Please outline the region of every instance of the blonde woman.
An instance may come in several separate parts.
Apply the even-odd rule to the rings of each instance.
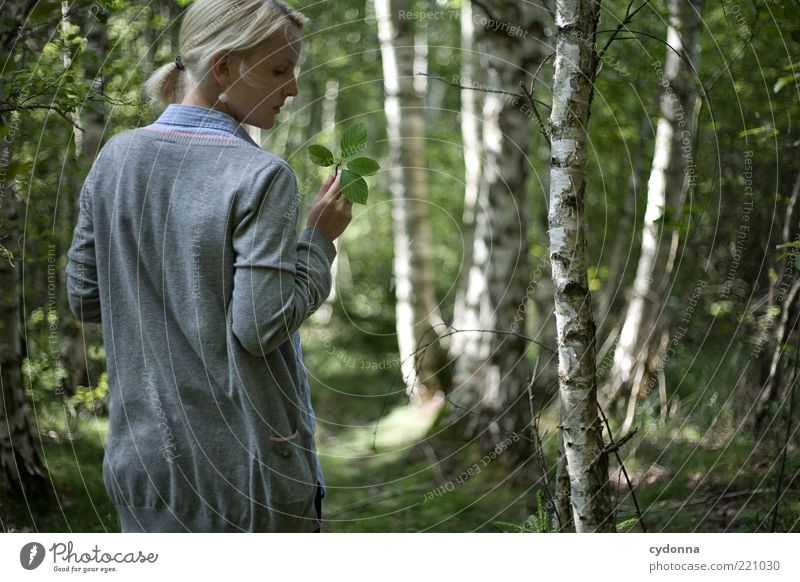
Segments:
[[[301,353],[299,326],[329,296],[332,264],[336,251],[333,243],[351,221],[351,203],[340,193],[338,176],[330,176],[323,185],[299,237],[297,231],[300,203],[295,174],[284,160],[258,147],[240,125],[246,123],[269,130],[287,99],[297,94],[295,70],[301,49],[305,16],[277,0],[196,0],[183,15],[177,60],[156,70],[146,84],[146,93],[166,107],[154,124],[117,134],[103,146],[82,188],[80,213],[67,266],[70,307],[81,321],[102,323],[110,391],[110,425],[103,464],[104,484],[117,509],[123,532],[320,532],[323,479],[314,441],[315,419]]]

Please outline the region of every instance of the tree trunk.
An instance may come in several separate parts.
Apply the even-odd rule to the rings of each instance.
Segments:
[[[482,92],[470,89],[461,89],[461,124],[465,169],[464,205],[462,217],[462,226],[464,255],[462,265],[467,266],[472,264],[475,223],[475,211],[480,183],[482,156],[482,134],[480,120],[483,104]],[[483,83],[484,81],[475,44],[475,30],[471,1],[463,1],[461,12],[461,84],[474,82]],[[466,295],[469,278],[469,268],[461,268],[457,285],[452,326],[458,330],[467,328],[466,315]],[[451,337],[450,350],[450,360],[456,360],[463,350],[466,338],[464,333],[456,333]]]
[[[107,118],[100,101],[104,99],[105,89],[105,79],[102,69],[108,53],[107,25],[87,14],[88,21],[80,23],[86,32],[87,50],[83,53],[82,64],[85,77],[91,81],[85,103],[79,119],[83,132],[76,129],[75,153],[77,158],[88,161],[87,168],[92,164],[105,141],[104,137]],[[66,271],[62,270],[59,316],[59,320],[63,325],[61,336],[62,344],[60,354],[66,371],[61,387],[64,394],[72,396],[80,385],[89,386],[91,382],[88,365],[87,346],[98,340],[99,331],[95,325],[85,325],[71,316],[66,291]],[[59,209],[59,214],[65,224],[60,230],[68,237],[58,241],[65,255],[71,242],[72,231],[78,219],[79,206],[78,201],[79,185],[71,185],[69,195],[64,197],[64,209]],[[71,66],[65,58],[65,66]]]
[[[696,97],[695,80],[698,57],[703,4],[703,0],[670,0],[666,55],[660,95],[660,115],[657,126],[652,167],[648,183],[647,204],[642,232],[641,250],[631,296],[608,380],[602,391],[603,404],[612,404],[619,395],[629,393],[633,401],[627,409],[634,410],[640,384],[634,379],[649,377],[647,363],[659,338],[656,328],[669,292],[669,259],[673,238],[673,229],[669,224],[677,217],[682,193],[690,182],[686,172],[693,164],[692,140],[693,132],[692,115]],[[660,62],[652,66],[658,76],[662,75]],[[633,418],[629,413],[626,426]]]
[[[562,412],[560,430],[564,441],[570,484],[570,495],[576,532],[614,532],[615,525],[611,507],[608,474],[608,455],[603,449],[602,424],[598,414],[595,369],[595,325],[593,320],[586,265],[586,236],[585,201],[587,150],[587,127],[594,74],[598,58],[593,48],[600,8],[600,0],[559,0],[557,4],[556,23],[557,29],[553,100],[550,118],[551,151],[549,229],[551,267],[555,288],[555,305],[559,359],[559,381]]]
[[[572,506],[570,498],[570,480],[565,451],[564,436],[563,432],[558,435],[558,445],[555,486],[555,501],[556,505],[555,510],[558,528],[552,528],[562,533],[567,533],[574,532],[574,522],[572,516]]]
[[[771,425],[778,412],[774,408],[781,383],[787,340],[793,330],[787,327],[793,313],[797,308],[798,293],[800,293],[800,280],[793,280],[798,250],[796,246],[781,262],[780,266],[772,265],[778,274],[774,282],[769,280],[768,300],[765,309],[765,328],[758,333],[758,354],[761,365],[760,391],[757,398],[758,402],[753,427],[759,437],[767,427],[766,423],[769,419]],[[781,230],[781,244],[800,244],[800,232],[794,233],[794,210],[800,197],[800,173],[795,180]],[[780,317],[778,325],[774,327],[776,315],[772,315],[773,307],[776,303],[780,305],[779,311]],[[761,344],[766,344],[767,349],[762,349]]]
[[[530,419],[526,393],[530,372],[525,356],[529,343],[520,336],[526,333],[526,313],[530,300],[529,291],[528,196],[527,183],[531,167],[531,144],[536,133],[532,109],[525,99],[498,93],[484,93],[482,144],[484,159],[477,196],[473,250],[468,269],[468,285],[461,325],[468,330],[497,330],[504,333],[469,331],[462,334],[450,403],[454,404],[447,414],[447,421],[457,423],[467,439],[481,434],[484,446],[490,446],[505,434],[524,431]],[[482,70],[486,72],[486,87],[522,94],[521,81],[530,87],[533,74],[545,56],[544,29],[547,13],[531,4],[494,1],[473,5],[474,9],[488,12],[473,20]],[[485,25],[487,21],[516,23],[525,34],[509,34],[507,30]],[[461,84],[471,86],[476,80],[463,78]]]
[[[0,183],[0,394],[0,466],[11,491],[22,498],[44,498],[48,492],[46,472],[35,444],[32,428],[28,420],[22,369],[23,356],[20,271],[22,271],[20,242],[21,234],[17,229],[20,219],[20,205],[15,191],[13,175],[8,173],[12,158],[13,136],[19,138],[22,134],[18,113],[13,113],[9,124],[4,116],[0,115],[0,127],[10,126],[10,130],[0,151],[0,164],[2,179]]]
[[[375,4],[384,73],[386,119],[391,162],[389,176],[393,205],[394,245],[395,251],[394,266],[398,343],[407,393],[413,402],[425,402],[443,390],[446,354],[437,338],[444,328],[435,295],[432,256],[432,236],[428,208],[424,122],[422,112],[422,102],[414,82],[415,37],[412,18],[399,18],[400,11],[410,11],[410,0],[376,0]],[[429,342],[433,342],[427,349],[412,356],[415,351]]]
[[[644,156],[635,155],[629,178],[627,195],[618,212],[618,220],[615,224],[614,228],[616,235],[610,255],[607,283],[598,294],[598,307],[595,312],[599,321],[598,326],[598,337],[604,337],[604,328],[613,327],[614,322],[610,318],[615,296],[618,292],[621,284],[620,277],[627,258],[625,253],[632,245],[632,231],[634,210],[640,193],[644,170]],[[650,125],[649,118],[645,115],[640,126],[639,136],[643,136]],[[639,152],[646,146],[644,138],[640,137],[636,144]]]

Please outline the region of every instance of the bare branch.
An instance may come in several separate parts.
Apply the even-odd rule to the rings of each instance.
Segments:
[[[56,112],[57,113],[75,128],[83,132],[87,131],[71,120],[69,117],[60,107],[53,105],[38,104],[36,105],[17,105],[0,109],[0,114],[8,112],[23,110],[48,109]]]
[[[438,80],[455,88],[472,90],[485,92],[486,93],[493,93],[509,95],[521,99],[526,99],[526,96],[518,93],[511,92],[498,89],[494,89],[475,87],[471,87],[462,85],[448,81],[445,78],[424,73],[417,73],[420,75],[428,77],[432,79]],[[535,102],[549,108],[549,104],[542,101],[536,100]]]
[[[635,429],[623,438],[616,447],[612,450],[623,474],[624,474],[635,508],[639,523],[643,533],[646,533],[646,529],[642,514],[635,492],[634,488],[623,462],[618,452],[619,447],[636,433],[637,429]],[[609,436],[610,444],[612,447],[615,445],[612,434],[611,428],[607,418],[600,405],[598,403],[598,409]]]
[[[552,53],[544,58],[535,71],[533,76],[530,91],[522,80],[519,84],[523,90],[530,104],[540,129],[548,144],[551,145],[550,134],[548,127],[543,120],[538,110],[533,94],[535,83],[539,73],[544,65],[555,53]]]
[[[613,31],[611,36],[603,47],[598,53],[597,60],[601,60],[606,51],[613,42],[621,30],[627,26],[632,20],[635,15],[643,8],[649,4],[650,0],[646,0],[637,8],[631,12],[631,9],[634,3],[634,0],[630,0],[623,19]],[[602,32],[608,32],[606,31],[598,31],[598,34]]]

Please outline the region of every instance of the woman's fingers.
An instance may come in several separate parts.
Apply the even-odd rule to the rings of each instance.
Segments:
[[[335,174],[328,176],[322,186],[323,191],[327,191],[333,182],[336,176]]]
[[[323,183],[320,189],[319,194],[320,199],[330,195],[332,190],[336,188],[336,184],[334,183],[338,177],[338,173],[336,173],[328,176]]]

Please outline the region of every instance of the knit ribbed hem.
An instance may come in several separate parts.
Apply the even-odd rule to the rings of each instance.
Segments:
[[[313,246],[321,248],[328,259],[329,263],[332,263],[337,253],[335,246],[321,230],[314,226],[307,226],[302,233],[300,239],[302,241],[308,242]]]
[[[207,514],[198,512],[193,514],[189,514],[174,512],[165,507],[154,508],[122,506],[116,505],[116,509],[119,517],[122,533],[148,533],[152,532],[165,533],[218,532],[245,532],[243,528],[228,522],[217,516],[212,517]]]
[[[182,132],[160,129],[146,126],[130,130],[138,134],[145,132],[141,135],[151,136],[163,141],[167,141],[173,143],[177,143],[203,145],[214,145],[224,147],[253,147],[251,143],[247,142],[243,138],[232,135],[228,137],[209,134],[195,134],[187,132]]]
[[[307,501],[282,505],[280,510],[271,511],[264,508],[262,518],[254,524],[244,523],[234,523],[206,510],[187,513],[173,511],[166,507],[136,507],[115,505],[122,533],[247,533],[251,532],[310,533],[320,526],[320,521],[315,508],[315,497]]]

